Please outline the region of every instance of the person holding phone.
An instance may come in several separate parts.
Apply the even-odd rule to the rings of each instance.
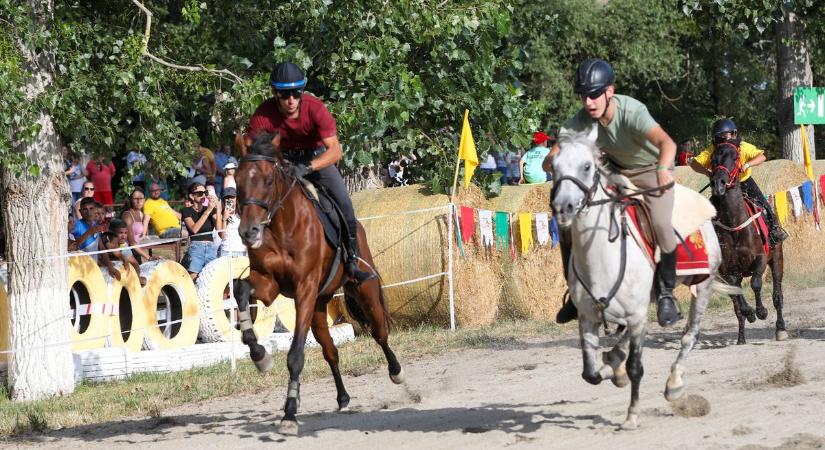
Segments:
[[[184,208],[182,212],[183,221],[190,235],[190,241],[187,253],[187,269],[193,281],[197,279],[199,273],[203,267],[217,257],[217,248],[214,244],[213,237],[213,231],[223,231],[223,218],[219,207],[220,203],[216,196],[207,194],[207,189],[203,184],[196,182],[189,185],[188,196],[193,206]]]

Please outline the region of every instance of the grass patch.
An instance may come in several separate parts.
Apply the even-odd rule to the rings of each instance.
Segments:
[[[0,388],[4,394],[0,399],[0,436],[42,432],[47,430],[113,421],[128,417],[163,417],[164,411],[181,404],[216,398],[254,393],[285,387],[288,377],[284,353],[276,353],[276,366],[267,374],[260,374],[249,360],[240,360],[234,373],[228,362],[181,372],[158,374],[148,373],[135,375],[124,381],[100,383],[83,382],[71,395],[32,402],[11,402],[4,386]],[[552,323],[537,321],[500,321],[494,325],[479,329],[462,329],[455,332],[424,326],[397,332],[391,335],[390,342],[402,363],[422,357],[462,348],[511,347],[518,344],[520,338],[558,335],[562,328]],[[341,371],[350,376],[358,376],[376,370],[386,370],[386,362],[380,349],[369,336],[360,336],[353,342],[341,346],[339,350]],[[307,349],[305,367],[301,379],[308,381],[323,378],[331,378],[328,366],[318,348]]]

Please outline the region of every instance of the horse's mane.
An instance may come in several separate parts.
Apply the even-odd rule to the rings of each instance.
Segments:
[[[277,135],[273,133],[259,133],[253,138],[253,142],[249,147],[249,154],[259,155],[271,157],[281,157],[280,153],[272,142]]]
[[[604,166],[602,158],[603,154],[594,140],[593,142],[589,137],[591,130],[579,131],[563,128],[562,128],[559,134],[558,143],[559,147],[566,145],[579,145],[589,149],[592,153],[593,159],[600,168]]]

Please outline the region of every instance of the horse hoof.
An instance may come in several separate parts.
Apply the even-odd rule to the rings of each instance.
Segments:
[[[348,396],[347,398],[339,400],[338,402],[339,408],[339,412],[344,412],[348,410],[350,399]]]
[[[684,395],[685,389],[684,391],[684,386],[674,387],[666,386],[664,395],[666,400],[670,402],[680,399]]]
[[[746,343],[747,342],[743,339],[739,339],[741,340],[737,340],[737,345],[745,345]]]
[[[787,340],[789,336],[786,330],[777,330],[775,335],[777,341],[783,341]]]
[[[638,419],[638,415],[634,414],[629,414],[626,420],[621,427],[624,430],[636,430],[639,425]]]
[[[260,373],[267,373],[273,368],[274,364],[274,360],[268,352],[262,359],[258,361],[254,361],[255,365]]]
[[[390,374],[390,378],[393,383],[398,385],[403,383],[405,382],[405,378],[403,368],[402,368],[397,375]]]
[[[627,386],[630,382],[629,377],[625,374],[623,375],[615,375],[611,380],[614,385],[615,386],[619,388],[623,388]]]
[[[756,317],[761,320],[765,320],[767,318],[768,314],[768,313],[767,309],[763,307],[764,308],[757,308],[756,311]]]
[[[278,432],[279,434],[287,436],[298,436],[298,425],[297,421],[286,420],[282,420],[279,425]]]
[[[745,313],[747,321],[750,323],[754,323],[756,320],[756,314],[752,311],[747,311],[749,312]]]

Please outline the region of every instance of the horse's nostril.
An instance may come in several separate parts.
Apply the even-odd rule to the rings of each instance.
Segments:
[[[568,203],[565,207],[565,212],[571,214],[573,213],[574,209],[574,208],[572,203]]]

